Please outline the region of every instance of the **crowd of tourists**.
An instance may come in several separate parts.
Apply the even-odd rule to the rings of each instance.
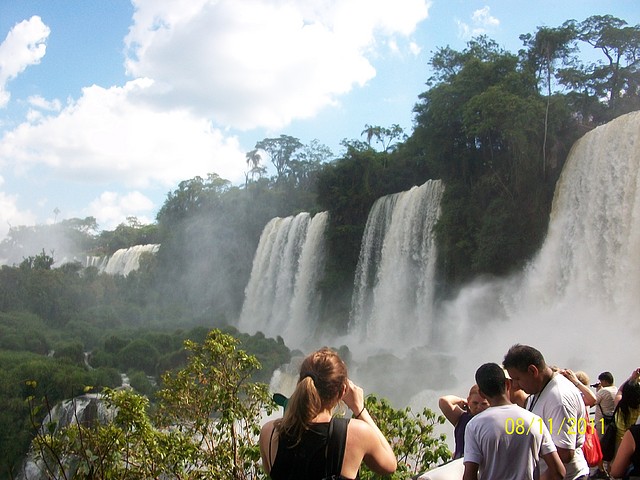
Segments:
[[[584,372],[558,368],[548,365],[540,351],[532,346],[517,344],[509,349],[501,364],[485,363],[475,371],[475,383],[465,398],[447,394],[438,400],[443,414],[454,427],[455,448],[451,465],[446,474],[428,472],[418,478],[426,480],[446,479],[481,480],[535,479],[584,480],[591,478],[640,479],[640,402],[640,368],[634,370],[618,389],[614,384],[613,374],[606,371],[599,374],[597,382],[592,384]],[[301,366],[297,386],[287,402],[283,417],[267,422],[261,429],[260,448],[264,470],[274,480],[300,478],[310,479],[357,479],[362,463],[379,475],[393,474],[397,467],[397,459],[390,445],[365,407],[364,391],[349,379],[346,365],[334,350],[324,348],[306,357]],[[351,418],[338,418],[332,413],[341,400],[353,412]]]

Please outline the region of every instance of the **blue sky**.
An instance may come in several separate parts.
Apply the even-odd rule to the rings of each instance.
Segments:
[[[262,138],[284,134],[295,136],[306,144],[315,138],[340,154],[339,140],[359,138],[365,124],[387,126],[398,123],[409,135],[412,127],[412,109],[429,76],[428,62],[436,48],[448,45],[460,51],[472,36],[483,33],[514,53],[520,48],[519,34],[534,33],[538,26],[555,27],[572,18],[581,21],[592,15],[612,14],[634,25],[640,23],[639,0],[599,1],[360,0],[0,0],[0,239],[10,226],[42,224],[65,218],[95,216],[101,229],[112,229],[131,215],[152,223],[168,192],[173,191],[180,181],[214,172],[238,185],[244,181],[245,155]]]

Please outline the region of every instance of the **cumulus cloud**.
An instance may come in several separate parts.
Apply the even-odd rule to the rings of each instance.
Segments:
[[[100,196],[90,203],[86,215],[95,217],[101,229],[111,230],[121,223],[128,217],[133,216],[137,217],[141,223],[152,223],[154,219],[150,215],[154,208],[153,202],[147,197],[139,191],[133,191],[123,195],[115,192],[106,191],[102,193]]]
[[[459,35],[462,38],[467,39],[487,33],[498,27],[500,23],[499,19],[491,15],[489,6],[486,6],[473,12],[470,24],[457,20]]]
[[[46,42],[51,30],[44,24],[39,16],[33,16],[29,20],[25,20],[15,25],[10,31],[5,39],[0,45],[0,108],[6,106],[10,98],[10,93],[5,89],[8,81],[20,74],[30,65],[38,64],[45,54],[46,50]]]
[[[308,0],[302,3],[283,0],[204,0],[193,1],[155,0],[135,0],[134,22],[125,41],[128,48],[127,70],[134,77],[147,77],[155,80],[154,89],[148,91],[168,105],[186,106],[214,119],[217,123],[243,129],[258,127],[281,128],[295,119],[311,117],[324,107],[337,103],[340,96],[372,79],[377,74],[369,58],[380,45],[394,45],[393,36],[410,36],[420,21],[427,17],[430,3],[424,0]]]
[[[235,137],[225,137],[222,132],[212,127],[211,122],[184,109],[176,108],[159,111],[140,101],[137,97],[153,86],[153,81],[139,78],[120,87],[103,88],[95,85],[84,89],[80,99],[70,102],[56,115],[33,115],[13,130],[6,132],[0,143],[0,165],[12,165],[20,175],[36,165],[52,167],[55,175],[68,180],[80,180],[85,183],[105,184],[109,182],[117,182],[131,188],[142,188],[152,186],[173,186],[182,179],[214,172],[231,181],[241,180],[246,166],[245,157]]]

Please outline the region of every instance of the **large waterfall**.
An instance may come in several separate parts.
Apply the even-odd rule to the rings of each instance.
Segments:
[[[443,322],[449,325],[450,347],[466,353],[457,357],[457,374],[470,384],[473,372],[482,361],[501,361],[510,344],[523,343],[537,346],[551,364],[588,372],[593,377],[606,370],[613,372],[617,382],[622,382],[637,365],[637,345],[640,338],[640,111],[620,117],[586,134],[573,146],[556,188],[547,236],[539,252],[523,272],[512,277],[492,282],[477,282],[464,288],[456,299],[443,308]]]
[[[321,212],[312,217],[308,213],[304,212],[297,215],[284,218],[276,217],[269,222],[263,230],[255,256],[250,279],[245,291],[245,298],[238,326],[241,330],[253,333],[261,330],[265,335],[274,337],[281,336],[290,346],[298,346],[315,333],[319,312],[320,296],[316,285],[324,270],[324,234],[328,219],[328,212]]]
[[[439,216],[441,199],[444,188],[440,180],[430,180],[405,192],[384,196],[375,202],[370,212],[365,229],[356,274],[350,324],[350,332],[372,344],[390,347],[428,344],[433,318],[434,280],[436,253],[435,240],[433,228]]]

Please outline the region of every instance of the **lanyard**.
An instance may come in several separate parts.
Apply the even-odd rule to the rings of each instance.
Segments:
[[[548,385],[555,375],[555,372],[547,381],[544,385],[543,387],[537,395],[534,395],[534,397],[528,409],[529,411],[533,412],[534,407],[537,403],[547,385]]]

